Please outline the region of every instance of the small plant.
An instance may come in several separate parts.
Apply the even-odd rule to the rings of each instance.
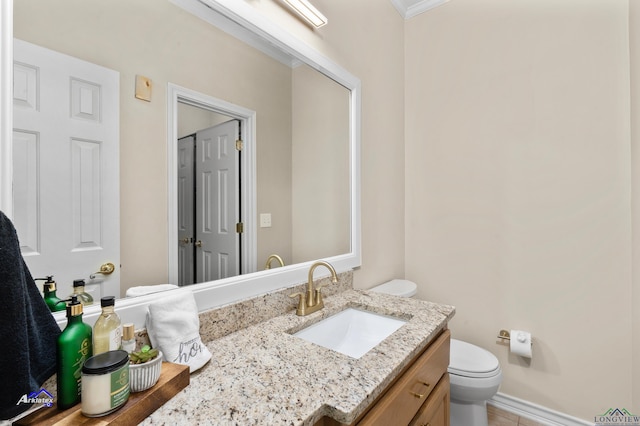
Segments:
[[[156,348],[152,349],[149,345],[144,345],[139,352],[133,352],[129,354],[130,364],[141,364],[145,363],[154,359],[158,356],[159,352]]]

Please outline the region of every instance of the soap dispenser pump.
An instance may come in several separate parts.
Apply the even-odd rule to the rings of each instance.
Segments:
[[[45,281],[43,285],[44,300],[48,307],[51,312],[55,312],[65,310],[66,306],[63,300],[57,297],[56,292],[56,283],[53,279],[53,275],[49,275],[44,278],[37,278],[34,280],[43,280]]]
[[[93,355],[92,344],[92,327],[82,321],[83,307],[76,295],[71,295],[70,302],[66,307],[67,319],[67,325],[58,338],[57,343],[57,404],[59,409],[66,409],[80,402],[81,396],[81,371],[85,361]]]

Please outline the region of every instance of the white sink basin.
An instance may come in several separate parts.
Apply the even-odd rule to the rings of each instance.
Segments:
[[[354,358],[360,358],[408,321],[353,308],[348,308],[340,312],[301,330],[293,335],[318,345],[341,353]]]

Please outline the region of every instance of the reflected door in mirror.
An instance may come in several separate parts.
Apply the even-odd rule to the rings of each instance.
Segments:
[[[32,274],[36,277],[54,275],[58,284],[58,293],[62,299],[72,292],[73,279],[87,279],[87,288],[97,300],[104,295],[120,296],[119,267],[110,275],[96,275],[94,280],[89,278],[105,261],[119,266],[119,104],[119,73],[112,70],[16,39],[14,43],[14,116],[13,150],[14,172],[14,215],[23,255]]]
[[[179,139],[178,173],[179,221],[178,235],[179,239],[180,285],[210,281],[238,275],[241,269],[240,242],[239,233],[242,229],[236,225],[240,222],[240,158],[240,145],[235,142],[240,139],[239,120],[230,121],[199,131],[194,135]]]

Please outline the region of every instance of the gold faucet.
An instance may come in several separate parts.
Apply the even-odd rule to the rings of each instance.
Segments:
[[[276,259],[282,268],[284,266],[284,262],[282,258],[276,254],[273,254],[268,257],[268,258],[265,265],[265,269],[270,269],[271,267],[271,261],[275,259],[275,261]]]
[[[290,295],[291,298],[299,297],[299,302],[295,313],[300,316],[305,316],[317,311],[324,307],[321,291],[322,286],[314,290],[313,279],[313,273],[317,266],[325,266],[331,273],[331,281],[336,284],[338,281],[337,275],[335,270],[331,264],[325,261],[318,261],[311,266],[309,271],[306,295],[303,293],[298,292]]]

